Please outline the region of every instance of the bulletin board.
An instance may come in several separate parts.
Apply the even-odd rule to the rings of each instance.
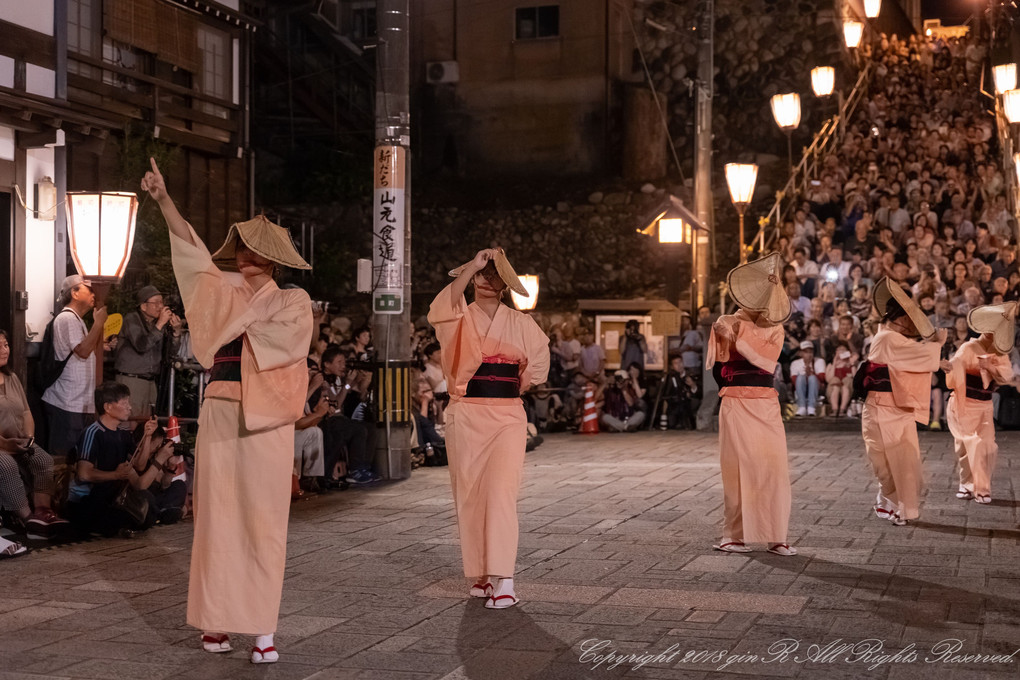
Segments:
[[[602,347],[606,356],[606,368],[610,370],[620,369],[619,339],[624,336],[626,323],[631,320],[636,320],[639,324],[639,332],[646,337],[647,349],[645,356],[645,369],[653,371],[665,369],[665,335],[652,335],[652,317],[648,315],[597,315],[595,321],[595,339]]]

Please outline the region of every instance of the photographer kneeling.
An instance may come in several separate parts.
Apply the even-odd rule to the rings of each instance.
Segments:
[[[83,431],[78,441],[74,476],[70,486],[67,513],[73,524],[81,530],[111,536],[119,533],[129,536],[135,531],[147,529],[158,521],[172,523],[180,518],[186,490],[182,482],[167,483],[155,496],[149,488],[158,480],[168,481],[174,470],[170,462],[174,454],[172,441],[166,441],[156,450],[154,438],[158,425],[154,417],[145,423],[143,437],[136,447],[130,433],[117,427],[131,418],[130,391],[124,384],[108,381],[100,385],[95,392],[95,404],[99,419]]]

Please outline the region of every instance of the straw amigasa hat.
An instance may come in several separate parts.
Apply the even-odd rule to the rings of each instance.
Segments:
[[[231,225],[227,236],[222,246],[212,257],[214,262],[222,269],[236,271],[235,255],[238,238],[251,250],[258,255],[280,265],[296,269],[312,270],[312,268],[300,255],[294,246],[287,229],[273,223],[262,214],[252,219]]]
[[[994,305],[985,305],[974,308],[968,314],[967,320],[970,328],[978,333],[989,333],[993,335],[993,342],[995,350],[1000,354],[1008,354],[1014,345],[1016,329],[1015,317],[1017,312],[1018,302],[1012,301]]]
[[[884,276],[875,286],[873,293],[873,302],[881,318],[885,316],[888,303],[890,299],[894,300],[901,306],[913,323],[921,337],[929,340],[935,333],[935,329],[928,318],[902,286]]]
[[[782,323],[791,315],[792,306],[781,280],[783,263],[778,253],[773,253],[758,260],[733,268],[728,274],[727,281],[730,293],[738,305],[744,310],[762,313],[770,323]]]
[[[530,297],[530,293],[526,289],[513,268],[508,261],[502,248],[496,247],[496,255],[492,260],[501,279],[509,288],[518,294],[526,297]],[[450,271],[449,274],[452,277],[458,277],[471,262],[469,262]]]

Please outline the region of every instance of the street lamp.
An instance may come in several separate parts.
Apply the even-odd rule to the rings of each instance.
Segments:
[[[103,306],[110,286],[123,278],[132,248],[138,204],[137,196],[131,192],[67,192],[68,240],[73,261],[79,274],[92,283],[96,309]],[[101,382],[103,371],[103,344],[99,343],[96,350],[97,381]]]
[[[739,230],[738,234],[739,248],[739,263],[743,265],[746,261],[746,249],[744,239],[744,215],[753,195],[758,169],[756,164],[729,163],[725,165],[724,169],[732,201],[739,214]]]
[[[834,68],[830,66],[819,66],[811,70],[812,87],[816,96],[820,98],[828,97],[832,94],[834,87]]]
[[[801,115],[800,98],[798,93],[775,94],[771,99],[772,112],[777,125],[786,132],[788,139],[788,160],[791,174],[793,170],[792,155],[792,132],[799,126]]]
[[[848,48],[857,48],[860,44],[863,32],[863,23],[851,20],[844,23],[843,28],[845,43]]]
[[[879,16],[882,4],[881,0],[864,0],[864,10],[867,18],[875,18]]]
[[[521,311],[530,311],[534,309],[537,303],[537,298],[539,290],[539,277],[536,275],[520,275],[519,278],[522,284],[529,294],[529,296],[523,296],[514,291],[511,291],[511,296],[516,307]]]
[[[1016,123],[1020,122],[1020,89],[1012,89],[1005,91],[1002,95],[1002,100],[1004,112],[1009,123]]]
[[[1018,186],[1020,186],[1020,151],[1013,154],[1014,165],[1014,169],[1017,176]]]
[[[1016,88],[1017,80],[1016,67],[1016,63],[1006,63],[993,66],[993,74],[996,94],[1002,94],[1008,91]]]
[[[680,295],[679,262],[686,245],[691,247],[691,304],[695,311],[697,284],[696,268],[697,256],[697,233],[706,228],[694,213],[684,206],[683,202],[675,196],[669,194],[643,220],[644,227],[636,231],[650,237],[657,231],[659,243],[664,244],[670,255],[666,271],[666,297],[672,303],[676,303]]]

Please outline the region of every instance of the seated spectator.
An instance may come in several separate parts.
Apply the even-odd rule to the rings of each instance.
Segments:
[[[858,355],[853,353],[846,340],[838,340],[831,361],[827,363],[825,376],[827,388],[827,400],[831,411],[831,415],[840,416],[846,415],[852,398],[854,369],[858,361]]]
[[[979,288],[972,285],[963,291],[962,301],[956,306],[956,314],[965,316],[973,309],[984,304],[984,298]]]
[[[602,394],[600,423],[608,430],[614,432],[623,432],[634,431],[644,422],[646,415],[644,411],[638,410],[638,400],[631,385],[631,378],[626,370],[617,370],[614,374],[613,381],[609,383]]]
[[[796,247],[794,250],[794,261],[792,265],[794,269],[801,287],[801,294],[812,299],[816,294],[817,282],[819,275],[819,268],[817,263],[811,260],[807,259],[807,249],[804,247]]]
[[[849,314],[845,314],[838,319],[835,332],[830,337],[827,343],[828,347],[826,354],[827,357],[834,357],[837,350],[837,346],[841,342],[845,343],[852,354],[860,354],[862,349],[863,339],[856,327],[854,317]]]
[[[698,382],[687,371],[681,356],[673,355],[670,359],[670,367],[664,379],[662,390],[662,403],[659,415],[661,428],[661,417],[664,412],[666,419],[666,428],[671,429],[695,429],[697,408],[700,403],[700,390]]]
[[[322,491],[319,480],[325,476],[323,432],[319,425],[329,412],[329,402],[325,391],[318,389],[319,397],[314,409],[305,404],[305,415],[294,423],[294,462],[293,475],[301,489],[312,492]]]
[[[581,418],[583,414],[583,410],[587,385],[591,381],[579,370],[572,374],[571,380],[565,392],[564,403],[564,416],[566,420],[571,426],[576,427],[580,424]],[[599,387],[595,385],[594,393],[598,393]]]
[[[523,395],[526,402],[530,402],[530,406],[535,415],[537,429],[541,432],[547,432],[562,431],[567,424],[563,399],[547,381],[539,386],[534,386]]]
[[[372,470],[372,457],[374,450],[368,446],[369,436],[367,425],[345,415],[345,407],[353,384],[347,381],[346,357],[340,347],[330,347],[324,353],[322,359],[323,384],[310,398],[308,403],[312,409],[318,406],[320,393],[325,393],[329,405],[328,412],[320,424],[323,431],[324,447],[324,469],[328,486],[335,488],[341,483],[338,477],[343,451],[347,452],[347,473],[345,480],[352,484],[366,484],[378,481],[382,478]],[[355,398],[356,405],[351,412],[360,404],[360,398]],[[362,337],[362,332],[355,337]]]
[[[423,376],[428,382],[432,391],[433,397],[429,405],[432,421],[442,435],[445,422],[445,410],[450,400],[447,384],[441,363],[442,359],[442,350],[438,342],[431,342],[424,349],[425,361],[424,365]]]
[[[1016,252],[1014,246],[1006,246],[1000,249],[997,259],[991,265],[993,278],[1002,277],[1008,279],[1011,274],[1015,272],[1020,272],[1020,264],[1016,259]]]
[[[34,442],[35,423],[27,401],[24,389],[17,375],[10,370],[10,349],[7,332],[0,329],[0,506],[14,514],[30,538],[48,538],[56,531],[67,525],[67,521],[57,516],[50,507],[55,488],[52,457]],[[22,470],[27,471],[30,477],[32,490],[32,502],[30,506],[22,476]],[[0,546],[0,556],[11,547]]]
[[[801,287],[799,283],[794,282],[787,285],[786,290],[791,302],[791,307],[794,313],[800,312],[806,320],[810,319],[810,299],[801,294]]]
[[[73,524],[82,531],[112,536],[120,532],[122,536],[132,536],[134,531],[147,529],[158,521],[172,522],[180,519],[187,492],[183,481],[170,483],[157,496],[149,488],[175,472],[175,468],[169,464],[174,454],[172,441],[167,441],[157,448],[153,436],[159,426],[154,418],[145,422],[142,439],[135,446],[131,433],[118,427],[131,418],[130,391],[124,384],[106,381],[95,390],[95,408],[100,418],[82,432],[78,440],[73,479],[70,486],[67,513]],[[127,493],[136,497],[144,510],[139,517],[114,504],[126,487]]]
[[[434,394],[428,381],[421,377],[416,382],[417,388],[411,399],[413,408],[414,424],[414,434],[419,464],[429,466],[447,465],[447,460],[445,439],[439,434],[431,417],[430,402],[434,399]]]
[[[313,339],[308,357],[318,368],[321,364],[321,358],[323,353],[331,343],[329,335],[323,332]]]
[[[814,345],[809,339],[800,343],[800,357],[791,363],[790,374],[793,381],[797,404],[796,416],[816,416],[816,405],[818,398],[820,385],[825,378],[825,361],[820,357],[815,356]]]
[[[647,402],[647,383],[643,366],[635,362],[631,362],[626,369],[628,375],[626,386],[636,399],[635,409],[646,413],[648,409]]]
[[[854,288],[852,296],[849,303],[852,314],[862,321],[870,316],[872,307],[871,295],[869,286],[865,284],[859,284]]]

